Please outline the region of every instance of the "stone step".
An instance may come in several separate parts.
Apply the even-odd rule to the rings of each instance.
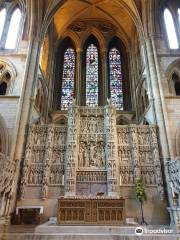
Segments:
[[[78,234],[82,235],[88,233],[92,235],[96,234],[99,235],[134,235],[137,228],[141,228],[143,232],[147,234],[149,230],[153,231],[157,231],[155,232],[158,233],[158,229],[160,234],[164,233],[163,232],[171,233],[175,232],[168,226],[161,226],[163,225],[157,226],[149,226],[151,225],[145,226],[96,226],[91,226],[93,225],[87,226],[88,225],[79,226],[55,225],[50,225],[48,221],[47,223],[40,225],[35,228],[35,233],[49,233],[68,234]]]
[[[143,235],[139,235],[135,234],[135,230],[137,226],[65,226],[50,225],[48,221],[47,223],[37,226],[31,225],[11,225],[8,229],[8,233],[6,234],[1,233],[0,239],[5,240],[141,240],[145,239],[150,240],[178,240],[179,235],[168,226],[149,226],[151,225],[145,226],[139,226],[137,227],[143,229]]]
[[[34,233],[35,231],[35,227],[36,229],[37,225],[10,225],[8,229],[8,232],[11,233]]]
[[[29,234],[9,234],[11,235],[6,235],[1,238],[0,239],[3,240],[177,240],[179,239],[178,236],[164,236],[166,235],[158,236],[121,236],[115,235],[111,236],[103,235],[87,235],[89,234],[83,235],[56,235],[50,234],[52,235],[45,234],[47,235]]]

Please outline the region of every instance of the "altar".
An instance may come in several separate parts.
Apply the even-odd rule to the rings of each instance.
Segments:
[[[57,220],[58,224],[77,225],[81,224],[94,225],[102,225],[106,224],[111,225],[118,225],[123,223],[125,215],[124,213],[125,207],[125,200],[121,198],[103,197],[80,197],[76,196],[78,197],[60,197],[58,200],[58,213]]]

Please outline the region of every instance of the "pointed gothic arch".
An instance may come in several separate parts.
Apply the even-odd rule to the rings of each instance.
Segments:
[[[56,74],[54,85],[55,99],[55,104],[57,109],[66,110],[68,110],[68,108],[72,103],[73,98],[75,97],[76,87],[76,49],[74,41],[68,36],[60,41],[59,40],[59,44],[57,48],[56,61]]]
[[[91,34],[86,40],[83,47],[82,66],[83,64],[83,78],[81,84],[81,105],[94,106],[102,105],[102,98],[101,94],[102,86],[101,63],[100,58],[101,53],[100,52],[100,47],[98,39],[93,35]]]
[[[17,75],[16,70],[12,63],[8,61],[0,59],[0,95],[8,95],[12,93],[13,86],[15,78]]]
[[[131,108],[131,98],[129,89],[130,89],[129,83],[128,64],[128,56],[126,50],[126,48],[122,41],[116,36],[114,36],[109,43],[108,48],[108,75],[109,75],[107,84],[108,86],[108,95],[109,99],[113,93],[110,91],[114,92],[114,103],[118,110],[127,110]],[[110,52],[112,49],[116,49],[116,50],[117,55],[119,59],[117,64],[117,62],[112,63],[110,59]],[[116,72],[118,72],[117,79],[117,81],[115,81],[115,77],[113,77],[113,66],[115,67]],[[115,87],[111,84],[113,81],[113,84],[118,83]],[[116,96],[119,95],[119,99],[117,100]],[[117,101],[115,102],[115,98]]]

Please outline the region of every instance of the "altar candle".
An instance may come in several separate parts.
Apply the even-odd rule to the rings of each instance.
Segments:
[[[121,176],[120,174],[120,185],[122,185],[122,181]]]
[[[64,187],[64,173],[62,176],[62,184]]]
[[[175,196],[174,189],[173,184],[174,183],[170,182],[170,185],[172,193],[173,199]]]

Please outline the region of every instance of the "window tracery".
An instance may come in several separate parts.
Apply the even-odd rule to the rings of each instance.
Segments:
[[[68,108],[72,103],[72,101],[74,93],[74,87],[75,69],[75,53],[74,49],[70,48],[67,48],[64,53],[63,72],[62,80],[62,84],[61,103],[61,110],[67,110]]]
[[[86,51],[86,105],[92,107],[97,106],[98,104],[98,75],[99,69],[98,71],[99,66],[98,61],[98,50],[96,46],[92,43],[88,46],[88,47]]]
[[[121,58],[119,50],[115,47],[112,47],[109,52],[109,56],[110,82],[110,89],[112,104],[119,110],[123,110],[123,98],[122,81],[121,62]]]
[[[128,65],[126,51],[122,42],[118,37],[113,37],[109,44],[107,52],[101,51],[99,40],[94,35],[90,35],[84,42],[80,51],[69,36],[61,41],[58,47],[57,58],[57,63],[55,91],[56,93],[54,97],[54,103],[59,110],[67,110],[72,103],[73,97],[77,97],[75,102],[79,105],[91,107],[102,106],[106,105],[106,100],[111,97],[112,103],[116,108],[118,110],[124,110],[129,109],[130,103],[130,97],[126,94],[129,90],[127,68],[128,70]],[[123,63],[120,61],[123,57]],[[75,50],[77,47],[77,54]],[[102,60],[100,56],[102,56]]]

